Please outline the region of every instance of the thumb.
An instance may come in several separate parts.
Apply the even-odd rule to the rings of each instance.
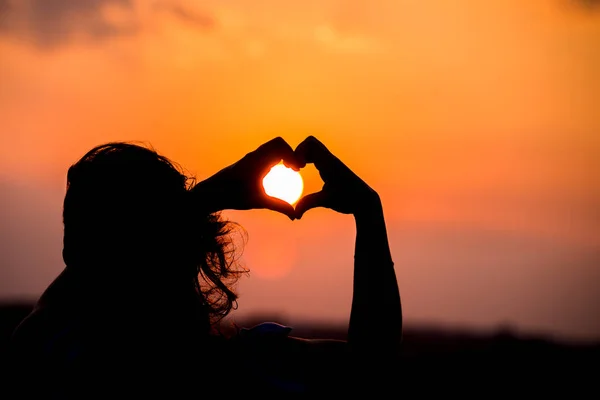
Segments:
[[[292,220],[294,220],[296,216],[296,212],[293,206],[287,202],[283,200],[270,196],[266,195],[265,203],[265,207],[270,210],[278,212],[286,215]]]
[[[296,205],[295,210],[295,218],[300,219],[305,212],[313,208],[320,207],[326,207],[327,200],[327,196],[325,192],[321,191],[315,193],[309,194],[300,199]]]

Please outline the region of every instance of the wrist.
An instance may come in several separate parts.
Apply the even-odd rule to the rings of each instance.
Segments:
[[[371,191],[368,195],[364,196],[358,205],[357,210],[353,214],[357,224],[377,220],[383,218],[383,209],[381,200],[379,196],[375,191]]]

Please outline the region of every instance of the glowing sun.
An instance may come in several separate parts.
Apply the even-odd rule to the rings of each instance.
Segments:
[[[298,201],[303,191],[303,180],[299,172],[293,170],[280,163],[272,167],[268,174],[262,179],[263,186],[267,195],[281,199],[291,204],[293,204]]]

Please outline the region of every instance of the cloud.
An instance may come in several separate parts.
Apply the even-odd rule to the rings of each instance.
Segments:
[[[578,9],[579,11],[590,12],[596,12],[600,11],[600,0],[561,0],[563,4],[572,8]]]
[[[576,0],[576,2],[589,9],[592,9],[597,10],[600,5],[600,0]]]
[[[169,1],[161,1],[154,3],[153,7],[155,11],[167,13],[183,22],[199,28],[206,29],[213,28],[215,25],[215,20],[211,15],[186,7],[181,3]]]
[[[0,36],[20,40],[44,50],[51,49],[82,39],[90,42],[101,42],[111,38],[136,35],[143,29],[145,20],[141,17],[149,15],[142,12],[142,8],[149,9],[151,13],[157,16],[169,15],[181,22],[203,29],[215,27],[215,22],[211,15],[200,12],[175,1],[137,2],[133,0],[0,0]]]
[[[30,42],[40,48],[49,49],[71,41],[76,36],[83,36],[94,41],[101,41],[112,37],[133,34],[137,29],[133,14],[133,5],[131,0],[87,0],[83,1],[61,0],[0,0],[0,34]],[[117,20],[113,19],[108,11],[129,14],[129,18]]]

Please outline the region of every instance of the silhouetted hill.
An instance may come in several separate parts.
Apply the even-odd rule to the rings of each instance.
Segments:
[[[600,356],[600,344],[568,344],[539,337],[523,337],[504,330],[489,334],[424,327],[409,326],[405,328],[402,362],[397,366],[390,366],[390,370],[398,380],[399,391],[418,390],[421,395],[429,393],[453,392],[457,394],[484,396],[500,393],[544,395],[557,395],[562,393],[570,398],[588,397],[600,394],[598,377]],[[7,304],[0,307],[0,359],[12,331],[32,307],[28,304]],[[293,335],[311,338],[325,337],[342,339],[346,338],[346,327],[307,323],[294,325]],[[238,325],[249,327],[259,322],[270,321],[284,322],[268,316],[258,316],[241,321],[236,319]]]

